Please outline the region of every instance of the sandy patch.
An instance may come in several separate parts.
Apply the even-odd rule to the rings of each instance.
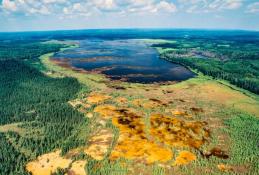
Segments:
[[[99,132],[89,140],[89,145],[88,147],[84,149],[84,152],[93,158],[97,160],[102,160],[107,152],[112,142],[112,139],[113,135],[111,130],[105,129],[103,129]]]
[[[85,166],[87,162],[86,160],[81,160],[73,162],[71,168],[68,170],[67,175],[86,175]]]
[[[62,168],[63,169],[67,168],[72,161],[71,159],[67,159],[60,156],[61,151],[59,150],[57,150],[57,151],[45,154],[40,156],[35,160],[31,162],[29,162],[26,166],[26,170],[34,175],[50,175],[55,172],[56,172],[58,168]]]
[[[102,94],[96,92],[92,92],[87,98],[87,101],[92,104],[102,103],[103,102],[111,98],[111,96]]]
[[[76,99],[77,100],[73,100],[68,102],[72,107],[76,108],[76,107],[81,105],[82,103],[80,100]]]
[[[0,125],[0,132],[9,132],[7,131],[15,132],[20,134],[25,133],[25,129],[18,126],[23,123],[11,123],[13,124]]]
[[[93,113],[87,113],[86,116],[88,118],[92,118],[94,116]]]

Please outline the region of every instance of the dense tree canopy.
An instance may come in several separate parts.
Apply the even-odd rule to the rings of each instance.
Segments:
[[[184,65],[197,70],[203,73],[203,74],[211,76],[218,79],[224,79],[237,86],[248,90],[254,93],[259,94],[259,42],[256,40],[248,42],[246,40],[242,41],[237,41],[233,38],[223,39],[215,39],[211,40],[207,38],[205,39],[196,39],[192,38],[190,39],[179,39],[172,43],[165,43],[155,44],[152,46],[160,49],[162,58],[177,63]]]
[[[79,143],[74,136],[74,129],[86,119],[79,112],[74,109],[67,103],[71,98],[75,97],[76,93],[80,90],[80,85],[75,78],[50,78],[28,64],[22,61],[24,59],[37,59],[38,56],[48,52],[57,51],[61,46],[36,43],[32,44],[23,43],[8,45],[1,43],[1,48],[4,44],[5,49],[1,49],[0,58],[0,125],[15,123],[19,123],[19,127],[25,129],[25,133],[22,134],[15,132],[0,133],[0,174],[28,174],[25,170],[25,165],[27,161],[34,159],[39,155],[51,151],[56,148],[61,148],[65,145],[65,149],[75,146]],[[72,137],[75,142],[68,142]]]

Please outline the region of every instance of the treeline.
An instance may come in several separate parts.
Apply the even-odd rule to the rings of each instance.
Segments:
[[[187,66],[193,69],[196,69],[203,73],[203,74],[211,76],[215,78],[220,79],[226,80],[235,85],[239,87],[250,91],[254,93],[259,94],[259,73],[256,64],[251,63],[255,61],[256,60],[242,60],[244,61],[234,60],[222,61],[214,59],[189,58],[180,58],[172,57],[170,53],[165,53],[161,55],[161,57],[170,61]]]
[[[213,39],[213,40],[206,38],[205,39],[199,38],[195,38],[191,39],[187,38],[184,39],[179,39],[173,40],[176,42],[166,42],[162,43],[152,44],[152,47],[157,47],[165,49],[168,48],[174,49],[175,54],[176,53],[185,53],[185,54],[192,51],[209,52],[213,55],[215,55],[217,59],[218,58],[224,57],[225,59],[236,60],[254,60],[258,61],[259,59],[259,41],[257,40],[246,42],[248,41],[235,41],[235,38],[228,38],[228,40]]]
[[[24,54],[13,56],[14,59],[6,59],[5,55],[0,55],[0,126],[6,124],[22,122],[19,127],[25,128],[25,133],[22,134],[13,132],[4,133],[0,133],[0,174],[28,174],[25,170],[25,165],[29,160],[33,160],[38,156],[54,149],[61,148],[66,151],[82,143],[77,136],[77,129],[80,124],[87,123],[87,119],[80,113],[67,103],[70,99],[74,98],[77,93],[81,88],[81,86],[76,79],[70,78],[50,78],[22,61],[25,57]],[[46,52],[54,49],[42,51],[30,50],[31,59],[32,58]],[[8,49],[11,53],[14,48],[14,53],[16,53],[15,43],[13,43],[13,47]],[[26,149],[26,155],[22,153]]]
[[[18,60],[27,59],[36,59],[40,56],[46,53],[55,52],[59,51],[59,49],[63,46],[60,44],[46,44],[37,42],[31,43],[18,41],[16,42],[4,41],[6,42],[0,42],[0,60],[14,59]]]
[[[58,108],[53,111],[50,111],[54,108],[49,106],[55,106],[60,104],[66,102],[75,95],[75,93],[81,88],[77,80],[70,78],[55,79],[45,76],[34,68],[28,66],[21,62],[13,60],[7,60],[5,61],[0,61],[0,117],[0,124],[5,124],[15,122],[26,121],[30,121],[35,120],[36,116],[42,115],[43,116],[48,116],[44,113],[57,113],[61,111]],[[44,121],[55,120],[59,120],[58,122],[65,119],[61,118],[52,118],[38,117],[38,120]],[[60,108],[62,110],[66,110],[63,104]],[[58,115],[63,115],[61,114],[55,114]]]

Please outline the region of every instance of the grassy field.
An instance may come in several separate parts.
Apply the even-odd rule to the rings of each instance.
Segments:
[[[259,103],[258,96],[249,92],[236,87],[224,81],[216,80],[200,74],[195,78],[175,84],[165,85],[152,84],[147,85],[115,82],[111,82],[101,75],[83,73],[66,68],[58,66],[50,60],[51,54],[47,54],[40,57],[42,66],[41,70],[47,75],[53,77],[75,77],[83,85],[91,88],[82,89],[77,98],[69,102],[89,119],[89,127],[81,126],[78,130],[80,138],[91,138],[85,141],[85,145],[71,150],[66,150],[60,160],[67,158],[72,159],[69,165],[60,166],[51,170],[61,174],[67,172],[73,172],[73,166],[83,166],[88,174],[152,174],[156,175],[167,174],[209,174],[257,174],[259,170],[258,163],[258,152],[259,112]],[[156,128],[152,115],[158,116],[156,121],[162,122],[166,116],[173,117],[175,124],[168,126],[182,136],[176,141],[170,144],[165,138],[172,137],[169,132],[165,132],[163,137],[155,133],[164,132],[165,128]],[[196,128],[198,133],[193,133],[192,127]],[[166,160],[164,155],[172,154]],[[196,138],[190,143],[189,137]],[[85,174],[79,168],[80,174]],[[209,132],[209,137],[204,136]],[[37,165],[41,162],[35,161]],[[185,134],[181,135],[182,130]],[[128,129],[132,127],[136,129]]]

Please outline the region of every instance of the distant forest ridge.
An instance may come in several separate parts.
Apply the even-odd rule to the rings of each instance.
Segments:
[[[112,39],[139,39],[143,38],[162,39],[174,39],[186,37],[191,38],[207,38],[214,39],[237,40],[255,41],[259,42],[259,31],[231,30],[212,30],[190,29],[88,29],[86,30],[76,30],[46,31],[24,32],[0,32],[0,40],[14,40],[12,39],[19,40],[25,40],[23,39],[32,40],[40,40],[38,39],[47,40],[54,39],[59,40],[70,39],[77,40],[89,38]]]

